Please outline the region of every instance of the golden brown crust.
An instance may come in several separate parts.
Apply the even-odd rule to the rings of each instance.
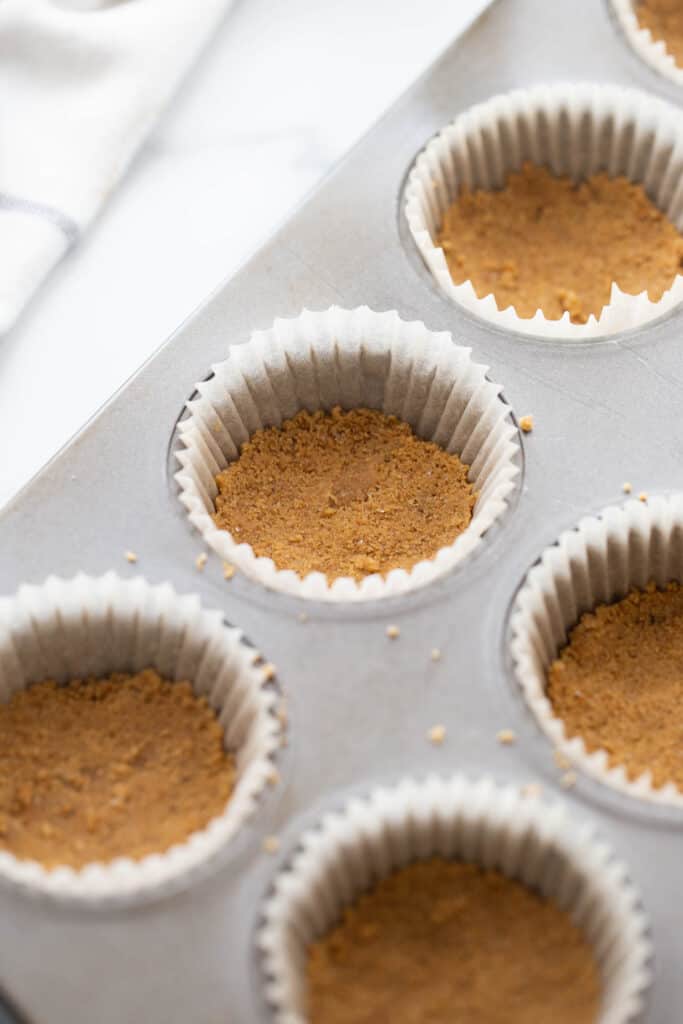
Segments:
[[[49,680],[16,693],[9,702],[0,705],[0,847],[20,858],[37,860],[46,866],[69,865],[77,868],[94,861],[107,861],[122,855],[137,859],[183,841],[224,810],[235,783],[235,757],[223,749],[223,729],[204,698],[197,698],[188,682],[172,683],[164,680],[152,669],[133,675],[115,674],[103,679],[77,680],[61,687]]]
[[[663,213],[650,201],[641,185],[630,183],[626,178],[595,174],[577,186],[567,177],[557,177],[545,168],[525,163],[520,172],[510,174],[504,188],[498,191],[464,190],[446,213],[438,237],[455,284],[471,281],[478,298],[493,294],[500,310],[512,305],[521,318],[531,318],[540,307],[547,319],[558,319],[568,310],[574,323],[585,323],[591,313],[598,316],[609,300],[613,281],[625,292],[636,295],[647,289],[650,299],[656,302],[671,287],[683,260],[683,238]]]
[[[472,865],[434,859],[399,870],[347,909],[340,924],[310,948],[308,961],[309,1015],[312,1024],[368,1024],[383,1021],[401,1024],[535,1024],[542,1020],[559,1024],[588,1024],[597,1020],[600,998],[600,977],[590,947],[568,916],[515,881]]]
[[[606,749],[611,767],[623,765],[632,780],[650,769],[655,787],[671,781],[683,790],[683,588],[673,582],[662,592],[652,584],[644,591],[633,590],[626,598],[611,605],[602,605],[584,616],[569,634],[569,641],[549,670],[548,695],[556,714],[563,719],[568,736],[581,736],[589,752]]]
[[[661,41],[678,66],[683,67],[683,3],[679,0],[643,0],[636,6],[636,16],[641,28],[649,30],[655,42]]]
[[[229,530],[235,540],[250,543],[257,556],[271,557],[279,569],[292,569],[303,576],[315,570],[324,573],[330,580],[343,575],[359,580],[370,573],[386,573],[397,567],[408,569],[419,561],[433,557],[440,548],[451,544],[470,523],[475,496],[467,479],[467,466],[437,445],[417,438],[408,424],[374,410],[356,409],[346,412],[336,407],[331,413],[302,411],[279,427],[258,431],[242,448],[241,456],[217,476],[218,493],[214,521],[218,527]]]

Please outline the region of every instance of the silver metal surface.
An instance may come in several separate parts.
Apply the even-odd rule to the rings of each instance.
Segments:
[[[110,570],[172,582],[182,592],[197,592],[208,607],[220,607],[278,667],[280,683],[289,700],[290,734],[281,759],[282,783],[268,794],[251,826],[230,846],[220,871],[190,891],[134,910],[88,913],[50,908],[0,890],[0,981],[35,1023],[256,1024],[269,1019],[253,942],[263,896],[305,827],[351,792],[429,772],[491,773],[498,781],[539,781],[579,819],[591,819],[622,858],[641,891],[653,928],[657,970],[646,1021],[662,1024],[683,1020],[683,921],[680,860],[683,853],[683,814],[635,804],[582,777],[572,791],[562,791],[550,749],[513,685],[506,654],[506,616],[523,574],[547,544],[584,514],[621,501],[623,480],[651,493],[674,491],[683,483],[683,310],[627,335],[579,344],[527,340],[497,331],[461,312],[438,292],[412,246],[400,214],[400,190],[415,155],[432,134],[466,107],[512,87],[557,79],[626,82],[680,102],[679,91],[637,61],[599,0],[498,0],[351,153],[283,229],[194,315],[45,470],[5,509],[0,519],[0,589],[8,594],[24,581]],[[176,497],[171,448],[175,424],[196,382],[254,329],[308,308],[367,304],[447,330],[490,367],[517,416],[533,413],[537,429],[524,438],[524,486],[499,527],[490,533],[480,552],[442,581],[402,598],[351,608],[315,605],[268,593],[242,576],[226,583],[214,554],[200,575],[193,564],[202,546]],[[439,749],[426,742],[426,730],[437,722],[446,725],[449,740]],[[282,839],[277,856],[261,852],[262,838],[274,832]],[[513,728],[520,742],[507,748],[495,742],[498,729]],[[384,630],[390,621],[400,626],[400,639],[389,641]],[[129,567],[122,554],[130,548],[139,554],[139,564]],[[440,663],[429,660],[434,646],[444,652]]]

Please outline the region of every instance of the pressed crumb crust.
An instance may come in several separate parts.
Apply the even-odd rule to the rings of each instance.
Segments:
[[[667,52],[671,55],[678,66],[683,66],[683,2],[679,0],[642,0],[636,7],[636,16],[641,28],[649,30],[655,42],[664,42]]]
[[[216,526],[230,531],[235,541],[250,543],[256,555],[270,557],[279,569],[291,569],[304,576],[313,571],[323,572],[330,580],[344,575],[358,580],[371,573],[386,573],[397,567],[408,569],[419,561],[433,557],[440,548],[451,544],[470,522],[476,496],[467,479],[468,467],[455,455],[415,436],[409,425],[375,410],[357,409],[346,412],[336,407],[331,413],[302,411],[279,427],[259,430],[242,448],[240,457],[217,476]]]
[[[520,172],[510,174],[503,189],[492,191],[464,189],[445,214],[438,238],[455,284],[470,280],[479,299],[493,293],[499,310],[512,305],[521,318],[531,318],[540,308],[547,319],[558,319],[568,310],[573,323],[585,323],[591,313],[598,316],[609,301],[613,281],[626,293],[638,294],[647,289],[651,301],[658,301],[671,286],[683,261],[683,238],[663,213],[650,201],[641,185],[632,183],[623,177],[611,178],[604,173],[594,174],[576,186],[568,177],[556,176],[544,167],[525,162]]]
[[[585,614],[569,634],[569,641],[549,670],[547,693],[555,712],[564,722],[568,737],[580,736],[589,751],[606,750],[611,767],[624,766],[629,777],[633,780],[649,769],[656,787],[672,782],[683,790],[683,590],[678,583],[670,583],[663,592],[651,584],[644,591],[634,590],[615,604],[597,606],[594,612]]]
[[[49,680],[16,692],[8,702],[0,705],[0,847],[23,859],[34,859],[49,867],[68,865],[78,868],[92,861],[107,861],[120,856],[138,859],[150,853],[160,853],[185,839],[223,811],[235,785],[235,757],[223,748],[224,731],[204,697],[196,697],[189,682],[168,682],[152,669],[133,675],[115,674],[103,679],[76,680],[61,686]]]
[[[516,881],[469,864],[433,859],[396,871],[346,910],[341,923],[309,948],[307,975],[309,995],[308,1017],[312,1024],[426,1024],[570,1024],[594,1024],[600,1005],[600,977],[591,949],[569,916]]]

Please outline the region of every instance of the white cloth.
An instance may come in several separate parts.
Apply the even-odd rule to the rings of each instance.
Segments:
[[[233,0],[0,0],[0,334],[10,328],[39,284],[89,224],[126,169],[154,121]]]

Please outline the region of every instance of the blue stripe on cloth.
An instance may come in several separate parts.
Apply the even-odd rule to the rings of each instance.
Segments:
[[[70,217],[58,209],[43,203],[0,192],[0,211],[5,210],[38,217],[51,223],[61,231],[65,236],[69,245],[73,245],[80,237],[81,231],[77,223]]]

